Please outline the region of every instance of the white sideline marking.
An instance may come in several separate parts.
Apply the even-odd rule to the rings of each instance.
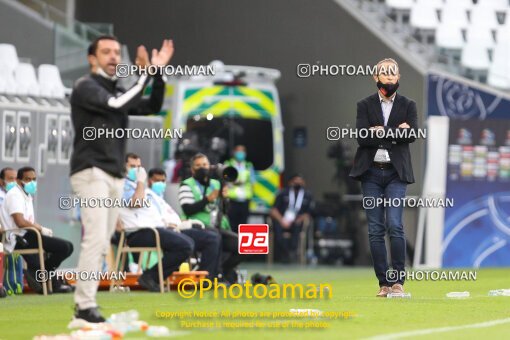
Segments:
[[[436,333],[448,332],[458,330],[473,328],[481,328],[490,327],[501,324],[510,323],[510,317],[505,319],[493,320],[480,323],[471,324],[456,326],[436,328],[432,328],[419,330],[409,331],[404,332],[381,335],[369,338],[369,339],[374,340],[382,340],[395,339],[414,336],[425,335]]]

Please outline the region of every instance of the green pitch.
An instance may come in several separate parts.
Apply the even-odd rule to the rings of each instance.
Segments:
[[[412,299],[388,299],[376,298],[377,284],[371,268],[356,269],[325,267],[310,269],[299,267],[279,267],[247,266],[250,276],[256,271],[273,276],[278,283],[332,283],[332,299],[318,300],[238,300],[212,299],[211,294],[204,298],[183,299],[175,292],[164,294],[140,292],[118,293],[101,292],[98,297],[102,314],[106,317],[113,313],[134,309],[139,311],[141,319],[152,325],[162,325],[179,332],[174,335],[179,338],[198,339],[209,337],[216,339],[313,339],[348,339],[387,335],[410,331],[422,330],[421,338],[449,338],[453,339],[506,338],[510,335],[510,296],[488,297],[488,291],[492,289],[510,288],[510,269],[485,269],[477,271],[477,281],[445,282],[406,282],[405,289],[412,294]],[[350,319],[325,320],[329,327],[324,329],[244,329],[240,330],[226,329],[185,329],[180,326],[181,320],[156,318],[156,312],[180,311],[285,312],[296,308],[336,312],[350,312],[356,315]],[[0,339],[31,339],[34,335],[70,333],[66,328],[73,311],[72,295],[57,294],[48,297],[29,295],[13,296],[0,300]],[[470,291],[471,298],[460,300],[446,299],[445,294],[452,291]],[[143,338],[143,333],[128,333],[127,338]],[[286,321],[281,319],[267,319],[259,321],[272,322]],[[258,321],[251,319],[230,319],[229,321]],[[409,338],[417,338],[419,333],[410,333]],[[444,331],[437,333],[437,328],[449,327]],[[301,323],[310,319],[292,319]],[[197,319],[189,318],[185,321],[193,321]]]

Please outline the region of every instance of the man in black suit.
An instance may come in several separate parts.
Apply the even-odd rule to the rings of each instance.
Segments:
[[[400,75],[397,62],[389,58],[380,61],[377,65],[376,73],[373,77],[378,87],[379,91],[357,103],[357,112],[356,127],[358,131],[358,148],[350,176],[361,181],[364,207],[366,212],[370,246],[375,273],[379,281],[378,297],[386,297],[388,293],[402,293],[405,273],[405,262],[406,244],[402,221],[403,206],[402,201],[405,197],[407,184],[414,183],[409,144],[415,141],[417,125],[417,109],[414,101],[396,93],[399,83]],[[384,237],[388,231],[391,247],[392,271],[388,271],[387,254]],[[377,198],[384,198],[383,204],[377,204]],[[368,133],[360,133],[361,129]]]

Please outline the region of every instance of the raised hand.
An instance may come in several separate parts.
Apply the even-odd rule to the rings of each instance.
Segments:
[[[174,48],[173,41],[169,39],[164,39],[160,50],[154,49],[152,51],[151,63],[155,65],[162,66],[163,66],[167,65],[170,61],[172,57],[174,52]]]
[[[136,65],[138,65],[139,67],[143,67],[151,65],[150,64],[148,53],[146,48],[142,45],[139,45],[137,49],[137,53],[135,61]]]

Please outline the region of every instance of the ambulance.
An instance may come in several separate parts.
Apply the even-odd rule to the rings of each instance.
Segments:
[[[273,204],[277,192],[281,187],[281,175],[284,169],[284,149],[282,120],[279,97],[275,83],[280,77],[280,71],[267,68],[244,66],[230,66],[214,60],[210,65],[214,74],[173,77],[167,80],[165,100],[163,107],[164,128],[181,132],[182,137],[165,140],[163,147],[163,160],[173,182],[167,191],[167,199],[174,202],[173,206],[178,206],[176,200],[179,181],[189,176],[189,165],[186,161],[193,153],[202,152],[207,154],[212,164],[223,162],[231,157],[231,152],[235,145],[242,144],[247,147],[247,159],[254,164],[256,181],[253,185],[254,196],[249,209],[253,213],[266,214]]]

